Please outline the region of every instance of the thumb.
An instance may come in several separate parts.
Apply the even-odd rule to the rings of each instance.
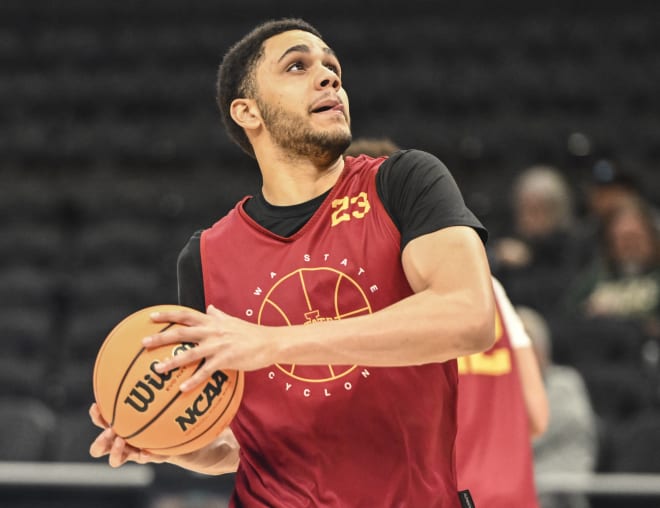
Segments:
[[[207,308],[207,314],[212,315],[218,317],[226,315],[221,311],[211,304]]]

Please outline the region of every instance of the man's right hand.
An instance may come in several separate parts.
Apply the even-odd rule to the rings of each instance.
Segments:
[[[90,456],[98,458],[108,455],[108,462],[111,467],[119,467],[129,461],[141,464],[152,463],[161,463],[166,461],[168,457],[151,453],[134,447],[130,445],[122,438],[116,435],[101,415],[98,405],[95,402],[90,408],[89,412],[91,420],[95,425],[103,430],[90,446]]]

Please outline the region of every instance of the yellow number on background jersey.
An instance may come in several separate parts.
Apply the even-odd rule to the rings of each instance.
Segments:
[[[497,310],[495,324],[495,342],[491,349],[465,357],[458,358],[458,366],[459,374],[468,374],[498,376],[506,374],[511,371],[511,354],[509,349],[498,344],[503,334],[503,326],[499,312]]]

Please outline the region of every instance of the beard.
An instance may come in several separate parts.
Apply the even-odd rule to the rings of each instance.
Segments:
[[[264,123],[274,142],[294,157],[304,157],[324,163],[329,163],[341,156],[351,143],[352,136],[349,128],[336,128],[330,131],[317,132],[308,125],[307,118],[302,115],[286,111],[282,107],[268,105],[257,98],[256,102],[261,112]]]

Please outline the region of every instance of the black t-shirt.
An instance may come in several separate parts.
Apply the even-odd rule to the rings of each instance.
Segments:
[[[454,179],[444,164],[431,154],[417,150],[404,150],[395,153],[382,163],[378,171],[376,179],[377,192],[388,213],[401,234],[401,251],[413,239],[449,226],[462,225],[473,227],[485,243],[487,239],[487,230],[465,205]],[[327,192],[309,201],[291,206],[275,206],[267,203],[261,194],[248,200],[244,205],[246,213],[261,226],[280,236],[287,237],[298,231],[311,217],[331,191]],[[205,306],[200,250],[201,230],[194,233],[179,255],[177,271],[179,287],[179,304],[205,311]]]

